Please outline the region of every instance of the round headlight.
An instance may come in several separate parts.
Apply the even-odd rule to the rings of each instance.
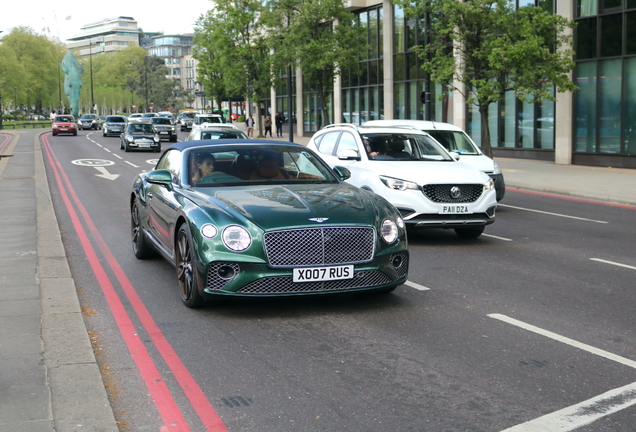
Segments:
[[[132,136],[128,136],[127,139],[127,141],[131,143],[134,142],[134,138]]]
[[[213,238],[217,235],[218,231],[216,227],[214,225],[210,224],[206,224],[201,227],[201,233],[204,237],[209,238]]]
[[[232,225],[227,227],[223,230],[222,239],[225,246],[229,249],[233,251],[240,252],[246,250],[250,246],[252,241],[251,236],[248,231],[244,228],[236,225]]]
[[[404,221],[402,217],[398,217],[396,221],[397,225],[400,229],[403,229],[405,225]]]
[[[385,219],[382,223],[381,228],[381,235],[384,241],[388,243],[393,243],[397,239],[398,235],[398,231],[395,222],[389,219]]]

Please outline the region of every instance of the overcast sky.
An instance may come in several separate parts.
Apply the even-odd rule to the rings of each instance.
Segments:
[[[68,38],[80,34],[80,29],[83,25],[109,18],[124,16],[132,17],[137,21],[139,27],[148,32],[162,31],[166,34],[194,33],[194,24],[199,17],[212,7],[213,3],[209,0],[188,0],[183,2],[124,0],[108,0],[101,2],[73,0],[55,1],[33,0],[3,1],[0,16],[0,37],[9,32],[15,26],[28,26],[40,34],[59,37],[63,42]]]

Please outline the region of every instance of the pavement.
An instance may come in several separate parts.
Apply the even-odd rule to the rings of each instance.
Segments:
[[[53,431],[57,432],[76,431],[107,432],[119,430],[109,402],[84,321],[74,281],[69,268],[49,190],[39,138],[42,130],[0,131],[0,155],[14,155],[0,159],[0,297],[0,431],[35,432]],[[550,193],[620,205],[636,206],[636,170],[624,169],[557,165],[551,162],[504,158],[497,158],[508,188]],[[294,136],[293,142],[306,144],[310,138]],[[282,140],[289,140],[286,129]]]

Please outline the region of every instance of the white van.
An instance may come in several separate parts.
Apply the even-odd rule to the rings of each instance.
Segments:
[[[444,146],[448,151],[453,152],[459,155],[461,162],[474,166],[492,178],[495,184],[497,202],[504,198],[505,190],[505,183],[501,169],[495,161],[482,153],[475,143],[471,139],[462,129],[452,124],[432,121],[412,120],[396,119],[398,120],[373,120],[365,122],[363,126],[408,126],[415,127],[429,134]]]

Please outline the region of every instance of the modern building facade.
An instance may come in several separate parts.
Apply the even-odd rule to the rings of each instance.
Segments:
[[[548,160],[561,164],[574,164],[636,168],[636,0],[517,0],[517,7],[536,6],[576,21],[577,25],[574,35],[576,58],[572,78],[579,88],[575,93],[556,94],[557,102],[547,101],[532,103],[519,101],[511,94],[490,108],[489,128],[494,156]],[[344,73],[335,80],[329,103],[330,122],[347,122],[359,124],[372,119],[426,119],[425,105],[422,101],[425,79],[414,47],[423,44],[424,20],[405,17],[402,8],[386,0],[348,0],[348,8],[366,30],[370,49],[363,55],[361,76]],[[292,72],[292,109],[288,108],[289,94],[285,85],[273,89],[265,108],[270,112],[292,112],[297,118],[298,133],[310,135],[326,123],[320,117],[319,100],[303,86],[302,70]],[[434,85],[432,89],[430,119],[452,123],[465,129],[479,145],[481,140],[480,119],[476,107],[469,106],[460,94]]]
[[[66,44],[69,49],[74,51],[78,56],[85,57],[99,53],[107,53],[122,50],[129,46],[139,46],[139,31],[137,22],[133,17],[120,16],[87,24],[81,27],[81,33],[68,39]]]

